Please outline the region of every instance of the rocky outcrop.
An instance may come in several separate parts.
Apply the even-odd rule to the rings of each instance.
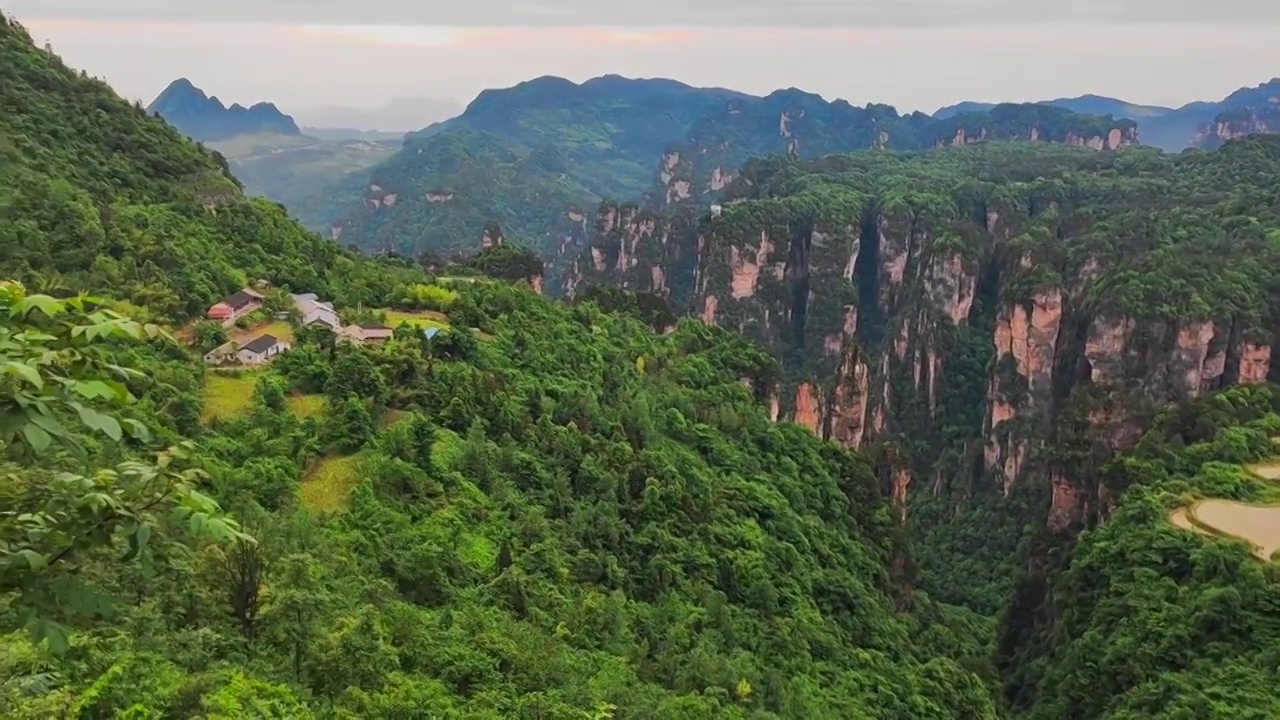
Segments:
[[[1194,146],[1206,149],[1217,149],[1227,142],[1244,138],[1258,134],[1273,134],[1280,133],[1280,85],[1277,85],[1270,96],[1254,98],[1254,102],[1234,107],[1218,115],[1212,122],[1201,125],[1194,140]]]

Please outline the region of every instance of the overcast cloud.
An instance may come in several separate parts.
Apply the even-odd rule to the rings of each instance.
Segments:
[[[303,0],[8,0],[4,7],[18,14],[44,17],[128,21],[209,21],[332,24],[418,24],[464,26],[758,26],[811,28],[988,26],[992,24],[1101,23],[1212,23],[1280,22],[1280,3],[1275,0],[951,0],[629,0],[624,2],[592,0]]]

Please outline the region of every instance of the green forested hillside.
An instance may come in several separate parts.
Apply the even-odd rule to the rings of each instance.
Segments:
[[[203,312],[210,304],[254,279],[312,289],[351,304],[379,301],[396,279],[341,252],[336,245],[302,229],[278,206],[264,200],[245,200],[222,158],[205,151],[135,105],[124,102],[105,84],[82,76],[53,56],[33,48],[26,34],[6,24],[0,38],[4,62],[0,67],[0,264],[8,278],[23,280],[34,290],[90,290],[139,305],[158,316],[178,320]]]
[[[1105,524],[1084,534],[1057,560],[1048,605],[1040,608],[1013,607],[1005,619],[1000,656],[1011,671],[1005,693],[1024,717],[1135,720],[1141,718],[1258,719],[1280,716],[1280,700],[1273,691],[1278,681],[1280,577],[1275,563],[1258,560],[1247,542],[1206,526],[1179,522],[1177,514],[1199,498],[1222,498],[1267,508],[1252,532],[1274,534],[1280,512],[1275,438],[1280,434],[1280,395],[1273,387],[1240,388],[1164,411],[1134,449],[1111,461],[1101,470],[1108,487],[1129,492]],[[1024,583],[1045,582],[1043,576],[1024,578]]]
[[[689,324],[664,337],[628,315],[552,303],[518,286],[480,281],[412,293],[447,307],[448,326],[431,341],[407,326],[381,348],[337,345],[322,333],[298,333],[295,348],[268,368],[218,374],[156,327],[125,320],[91,297],[52,298],[82,290],[131,303],[114,308],[167,323],[181,321],[249,277],[335,298],[340,308],[395,299],[395,281],[430,282],[418,269],[366,261],[300,229],[268,202],[245,200],[214,157],[34,47],[19,26],[0,22],[4,163],[4,275],[28,282],[0,291],[0,418],[7,448],[0,483],[0,715],[7,717],[509,717],[656,718],[748,717],[989,718],[996,716],[980,618],[899,593],[888,567],[905,546],[867,462],[793,426],[770,423],[746,385],[765,383],[777,372],[772,360],[728,333]],[[250,401],[214,418],[202,410],[247,390]]]

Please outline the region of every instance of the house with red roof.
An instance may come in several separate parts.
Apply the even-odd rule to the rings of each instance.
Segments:
[[[263,306],[263,295],[247,288],[244,288],[210,307],[206,315],[208,319],[218,321],[225,327],[230,327],[240,318],[259,309]]]

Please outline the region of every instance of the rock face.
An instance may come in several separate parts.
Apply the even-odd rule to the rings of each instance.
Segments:
[[[1273,134],[1280,133],[1280,82],[1273,81],[1271,93],[1253,98],[1253,102],[1228,109],[1220,114],[1211,122],[1201,126],[1195,140],[1195,146],[1206,149],[1217,149],[1230,140],[1239,139],[1258,134]]]
[[[767,393],[774,418],[796,422],[822,437],[862,450],[887,443],[917,447],[892,468],[894,498],[920,492],[940,494],[987,492],[1000,499],[1027,487],[1041,487],[1046,526],[1063,531],[1082,519],[1106,514],[1108,493],[1089,468],[1135,441],[1149,410],[1235,383],[1264,383],[1270,374],[1272,333],[1254,318],[1233,315],[1230,303],[1199,302],[1200,312],[1163,310],[1142,293],[1163,273],[1183,273],[1183,264],[1163,265],[1119,243],[1098,245],[1092,229],[1110,214],[1124,218],[1133,199],[1063,186],[1017,183],[965,189],[945,180],[904,191],[898,181],[854,186],[841,196],[779,198],[766,168],[745,166],[719,212],[699,216],[684,208],[664,213],[605,204],[562,289],[570,293],[582,283],[608,283],[665,297],[673,310],[734,331],[774,351],[783,366],[782,380]],[[1063,166],[1095,172],[1119,162],[1105,151],[1132,141],[1127,130],[1081,138],[1101,138],[1100,154],[1060,151]],[[824,162],[848,178],[878,171],[873,157]],[[794,113],[775,120],[780,133],[801,133],[804,117]],[[665,161],[675,173],[689,155],[682,153]],[[982,158],[982,149],[962,149],[963,157]],[[971,145],[976,135],[962,128],[958,135]],[[1166,190],[1144,188],[1158,199]]]

